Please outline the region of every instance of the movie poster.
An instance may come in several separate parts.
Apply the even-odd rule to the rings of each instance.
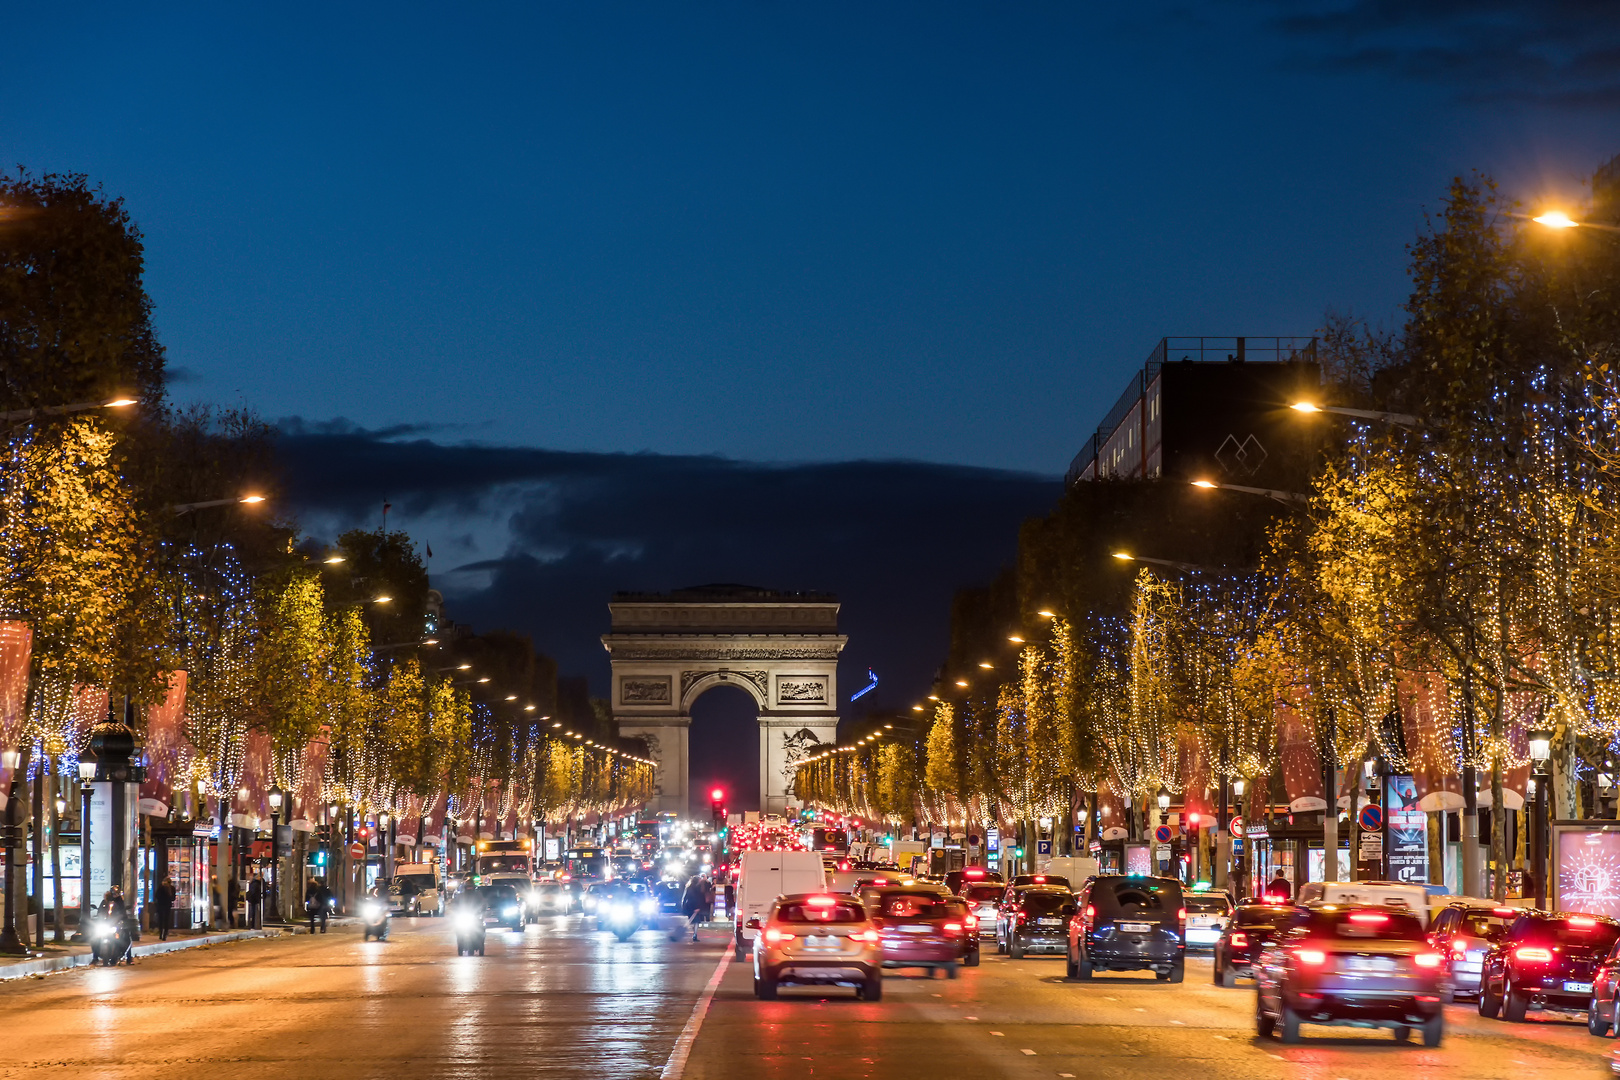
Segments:
[[[1419,808],[1419,796],[1414,778],[1406,775],[1386,777],[1385,815],[1388,838],[1385,846],[1388,880],[1423,884],[1428,881],[1428,814]]]
[[[1566,831],[1559,828],[1556,833],[1558,876],[1557,905],[1562,909],[1620,918],[1620,833]]]

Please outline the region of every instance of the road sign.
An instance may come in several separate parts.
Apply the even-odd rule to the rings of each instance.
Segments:
[[[1052,840],[1037,840],[1037,855],[1051,856],[1052,852]]]
[[[1173,833],[1169,825],[1159,825],[1155,831],[1155,839],[1162,844],[1168,843],[1171,839]]]
[[[356,842],[348,846],[348,853],[351,858],[358,859],[363,858],[366,853],[366,845]]]
[[[1233,838],[1242,838],[1244,835],[1244,821],[1242,816],[1235,816],[1231,818],[1228,826],[1230,834]]]
[[[1379,831],[1382,827],[1383,821],[1382,808],[1376,804],[1369,804],[1361,810],[1358,819],[1362,829],[1369,832]]]

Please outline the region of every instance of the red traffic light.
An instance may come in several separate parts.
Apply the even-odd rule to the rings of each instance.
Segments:
[[[716,788],[711,791],[711,800],[718,803],[724,800],[725,793],[723,789],[719,788]]]

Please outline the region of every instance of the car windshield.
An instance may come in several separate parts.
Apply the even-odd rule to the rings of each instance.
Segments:
[[[436,887],[432,875],[398,875],[393,880],[393,884],[399,887],[402,892],[419,892],[431,890]]]
[[[1463,916],[1458,931],[1493,942],[1503,937],[1511,926],[1517,912],[1511,915],[1500,915],[1490,911],[1466,911]]]
[[[518,898],[516,891],[512,886],[496,884],[480,888],[477,893],[489,904],[516,903]]]
[[[1335,938],[1419,941],[1424,939],[1423,924],[1411,913],[1384,909],[1335,908],[1315,909],[1309,912],[1306,924],[1311,933]]]
[[[1044,915],[1058,913],[1063,906],[1071,902],[1072,898],[1068,893],[1048,892],[1028,892],[1022,897],[1020,905],[1025,912]]]
[[[1520,937],[1521,941],[1547,944],[1574,945],[1609,950],[1620,936],[1620,927],[1595,919],[1589,921],[1577,918],[1564,919],[1540,919],[1532,921]]]
[[[1102,883],[1101,888],[1105,896],[1111,890],[1115,904],[1121,907],[1160,910],[1180,907],[1180,890],[1178,884],[1149,878],[1130,878]]]
[[[836,901],[831,903],[790,902],[782,904],[773,916],[776,921],[788,923],[809,923],[842,924],[863,922],[866,918],[864,908],[852,902]]]
[[[1235,916],[1236,924],[1243,926],[1262,926],[1274,928],[1282,926],[1292,921],[1295,916],[1297,909],[1288,906],[1268,905],[1256,905],[1239,908]]]
[[[883,894],[880,901],[880,911],[885,917],[900,918],[942,918],[961,913],[959,904],[954,906],[934,892],[892,893]]]
[[[1231,911],[1231,903],[1225,897],[1213,896],[1186,896],[1185,901],[1185,907],[1189,913],[1204,914],[1224,914]]]
[[[995,901],[1001,896],[1004,890],[1000,885],[990,884],[979,884],[965,887],[962,894],[964,899],[975,902]]]

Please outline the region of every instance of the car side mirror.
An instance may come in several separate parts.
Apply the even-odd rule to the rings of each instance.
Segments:
[[[745,928],[758,930],[761,929],[761,920],[757,917],[750,917],[745,923]]]

